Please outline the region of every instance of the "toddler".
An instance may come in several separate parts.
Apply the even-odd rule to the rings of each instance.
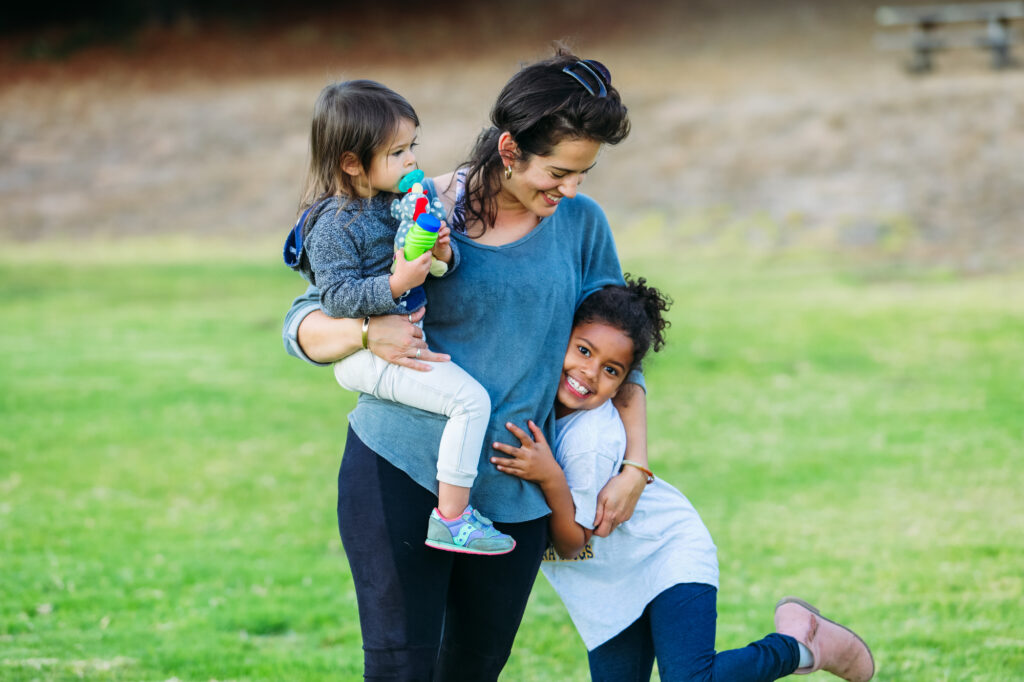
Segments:
[[[402,178],[417,168],[415,152],[418,118],[408,100],[381,84],[366,80],[354,80],[326,86],[316,102],[311,131],[310,166],[302,213],[285,246],[285,261],[320,289],[322,310],[333,318],[363,318],[363,348],[333,365],[337,381],[346,388],[448,417],[438,453],[438,506],[429,514],[426,544],[442,550],[483,555],[507,554],[516,546],[513,538],[496,530],[488,519],[468,503],[490,414],[490,399],[485,389],[454,362],[432,363],[432,371],[421,372],[386,362],[367,349],[367,332],[370,316],[393,314],[410,315],[427,304],[422,285],[429,273],[441,276],[458,266],[458,254],[447,226],[441,226],[433,249],[410,261],[396,245],[398,202],[392,212]],[[440,218],[444,215],[439,201],[426,208]]]

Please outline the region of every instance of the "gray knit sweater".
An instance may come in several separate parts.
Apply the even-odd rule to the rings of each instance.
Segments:
[[[398,221],[391,216],[390,205],[397,195],[379,192],[374,198],[350,200],[339,212],[340,198],[332,197],[311,213],[312,227],[308,231],[303,244],[299,270],[307,280],[320,289],[322,309],[328,316],[338,318],[354,318],[386,314],[404,314],[414,312],[425,305],[426,299],[422,286],[412,289],[397,300],[392,297],[389,280],[390,269],[394,256],[394,242]],[[457,253],[453,259],[451,270],[458,261]]]

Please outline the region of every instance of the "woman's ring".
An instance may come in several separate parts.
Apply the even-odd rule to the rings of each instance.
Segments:
[[[417,349],[415,356],[416,359],[419,359],[421,355],[422,349]]]
[[[412,314],[409,314],[408,317],[409,322],[411,323],[413,322],[412,318]]]

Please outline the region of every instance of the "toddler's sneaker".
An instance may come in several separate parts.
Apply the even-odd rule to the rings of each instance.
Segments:
[[[516,542],[511,536],[502,533],[494,528],[492,522],[469,505],[457,519],[448,520],[441,516],[437,508],[432,510],[428,523],[428,534],[425,544],[436,549],[460,553],[483,555],[499,555],[511,552],[515,548]]]

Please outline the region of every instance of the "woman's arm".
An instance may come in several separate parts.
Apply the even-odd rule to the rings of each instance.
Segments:
[[[552,544],[561,558],[570,559],[579,555],[591,537],[592,531],[578,524],[575,519],[576,509],[565,474],[555,459],[541,430],[532,420],[528,424],[533,437],[512,423],[505,425],[513,435],[520,440],[521,446],[517,447],[498,442],[493,443],[494,448],[506,454],[506,457],[492,457],[491,461],[499,471],[539,484],[552,513],[548,521]]]
[[[589,295],[606,286],[624,284],[621,265],[618,258],[611,229],[603,212],[594,204],[590,210],[594,223],[582,232],[583,266],[583,284],[577,306]],[[594,534],[605,537],[617,526],[631,517],[647,479],[636,467],[626,467],[625,471],[611,478],[599,494]],[[626,431],[627,443],[624,458],[647,466],[646,406],[642,375],[638,372],[632,372],[613,401],[619,412]]]
[[[455,201],[455,181],[456,171],[453,171],[431,178],[437,198],[441,200],[446,215],[450,218],[451,216]]]
[[[646,485],[646,476],[636,467],[625,467],[623,471],[611,479],[603,488],[598,497],[597,511],[594,523],[594,534],[604,538],[616,527],[630,518]],[[647,467],[647,439],[646,394],[640,384],[624,383],[613,400],[621,418],[626,432],[626,449],[624,458]]]
[[[300,323],[297,329],[297,342],[306,356],[315,363],[327,364],[345,357],[361,348],[361,320],[345,318],[330,318],[319,308],[307,314]],[[371,317],[371,328],[373,322]]]
[[[362,348],[362,319],[330,318],[318,308],[318,291],[312,287],[294,301],[285,322],[284,331],[285,344],[290,353],[315,364],[327,364],[338,360]],[[424,313],[423,308],[410,316],[394,315],[371,317],[368,332],[368,348],[386,361],[422,371],[429,371],[430,365],[420,361],[440,362],[449,360],[450,356],[430,351],[423,339],[422,329],[412,323],[421,319]],[[419,361],[415,358],[418,350],[420,354]]]

